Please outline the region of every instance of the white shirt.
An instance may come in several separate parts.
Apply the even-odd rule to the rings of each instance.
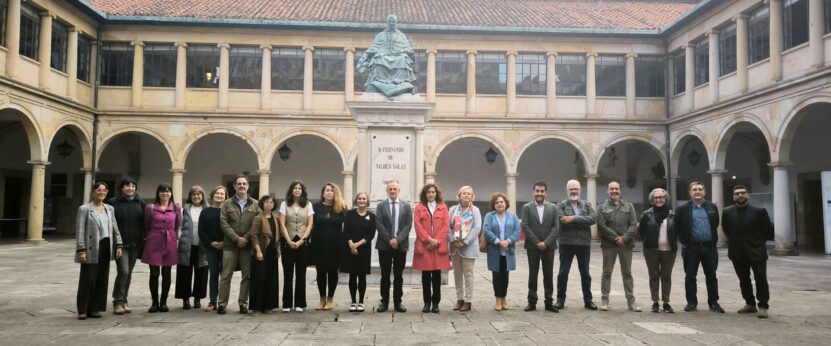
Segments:
[[[430,214],[434,214],[437,204],[437,202],[435,201],[431,202],[428,202],[427,205],[430,212]]]
[[[394,236],[397,236],[398,232],[398,226],[400,214],[400,200],[398,199],[395,200],[389,199],[388,200],[390,204],[390,211],[391,215],[395,215],[395,219],[391,221],[393,221],[393,226],[392,224],[393,232]]]
[[[192,246],[198,246],[199,244],[198,228],[199,224],[199,218],[203,209],[203,206],[191,206],[190,211],[190,215],[192,222],[193,227],[192,232]]]
[[[538,203],[536,203],[536,208],[538,212],[538,215],[540,224],[542,224],[543,220],[544,210],[544,201],[542,204]]]
[[[658,251],[667,251],[671,250],[671,246],[668,242],[667,225],[667,219],[664,219],[659,229],[658,246]]]
[[[285,201],[282,201],[279,208],[279,213],[285,216],[287,215],[287,205]],[[311,216],[315,214],[314,213],[313,207],[311,202],[307,202],[306,208],[307,210],[307,216]],[[296,206],[292,206],[295,212],[299,211],[300,207]]]

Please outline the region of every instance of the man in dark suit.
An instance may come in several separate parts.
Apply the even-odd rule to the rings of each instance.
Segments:
[[[547,183],[540,181],[533,184],[534,194],[534,201],[527,203],[522,207],[521,216],[525,237],[525,247],[528,256],[529,270],[527,305],[524,311],[531,311],[536,310],[537,297],[537,285],[540,263],[542,264],[545,310],[553,312],[559,312],[554,306],[553,297],[554,292],[553,279],[553,266],[557,244],[559,221],[558,208],[552,203],[546,201],[547,191]]]
[[[742,309],[738,310],[738,314],[757,313],[759,318],[768,318],[769,287],[766,275],[766,262],[768,258],[766,242],[774,239],[774,232],[767,211],[763,208],[752,206],[749,202],[750,198],[747,188],[741,185],[737,185],[733,189],[732,197],[735,204],[724,209],[722,220],[722,227],[728,238],[728,258],[732,261],[740,283],[741,293],[747,304]],[[756,296],[754,297],[750,273],[752,269],[756,283]],[[758,297],[758,311],[756,302]]]
[[[687,303],[683,311],[691,312],[697,310],[697,282],[696,278],[698,270],[700,264],[705,274],[709,309],[715,312],[724,313],[723,308],[719,305],[718,284],[716,273],[718,262],[718,253],[716,245],[718,239],[717,230],[719,223],[719,213],[716,205],[704,199],[706,192],[703,183],[695,181],[689,185],[690,201],[676,208],[673,224],[679,240],[683,246],[682,251],[682,258],[684,263],[685,277],[685,287]]]
[[[376,244],[381,270],[381,285],[380,290],[382,298],[381,302],[377,308],[377,312],[384,312],[388,310],[389,300],[390,278],[391,268],[394,276],[394,286],[393,299],[395,312],[406,312],[406,308],[402,302],[403,292],[403,271],[405,266],[408,248],[408,241],[413,221],[412,208],[407,202],[399,200],[400,187],[398,181],[388,181],[386,189],[389,198],[378,203],[376,210],[376,225],[378,237]]]

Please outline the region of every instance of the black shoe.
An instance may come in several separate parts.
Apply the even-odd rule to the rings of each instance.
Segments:
[[[663,305],[663,309],[665,313],[674,313],[674,311],[672,307],[668,303],[664,303]]]
[[[433,313],[440,313],[440,309],[438,304],[433,304],[431,311]]]
[[[164,303],[163,303],[159,305],[159,312],[165,313],[169,311],[169,310],[168,306]]]
[[[687,304],[684,308],[685,313],[686,312],[690,312],[698,310],[697,309],[696,305],[691,304]]]
[[[558,313],[559,311],[559,309],[555,306],[557,305],[547,304],[545,306],[545,310],[551,312]]]
[[[155,313],[159,312],[159,307],[158,303],[154,303],[156,302],[152,303],[150,308],[148,309],[148,313]]]
[[[183,299],[183,308],[184,310],[188,310],[191,309],[191,305],[190,304],[189,299]]]
[[[430,313],[431,309],[431,305],[428,303],[429,304],[424,304],[422,311],[422,313]]]
[[[654,302],[656,303],[653,303],[651,310],[654,313],[659,313],[660,311],[659,307],[659,303],[658,302]]]
[[[585,308],[591,310],[596,310],[599,308],[592,302],[586,302],[584,305]]]
[[[537,310],[536,309],[536,305],[535,304],[531,304],[529,303],[524,309],[524,311],[528,312]]]
[[[558,310],[560,310],[564,309],[564,302],[562,301],[557,301],[554,305],[554,307]]]
[[[709,310],[714,312],[721,313],[725,313],[724,309],[717,303],[714,303],[709,305]]]
[[[218,306],[216,311],[217,311],[218,314],[222,315],[226,314],[226,307],[224,306]]]
[[[200,300],[196,299],[195,300],[193,306],[194,309],[200,309],[201,307],[201,305]]]
[[[384,312],[388,311],[388,303],[382,302],[376,307],[376,312]]]
[[[240,304],[240,308],[239,310],[240,314],[246,314],[248,313],[248,309],[246,305],[244,304]]]
[[[398,303],[394,305],[394,310],[397,312],[405,313],[407,311],[406,306],[402,303]]]

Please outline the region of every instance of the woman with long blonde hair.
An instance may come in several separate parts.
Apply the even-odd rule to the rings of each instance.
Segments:
[[[338,279],[338,270],[340,266],[343,241],[343,224],[347,206],[343,199],[340,189],[337,184],[329,182],[322,187],[320,202],[313,204],[314,214],[313,227],[311,233],[311,246],[312,262],[316,268],[316,279],[320,296],[320,302],[316,310],[331,310],[334,305],[333,299]]]

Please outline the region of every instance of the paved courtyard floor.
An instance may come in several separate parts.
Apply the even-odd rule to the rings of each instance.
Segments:
[[[169,300],[170,312],[149,314],[148,267],[137,263],[130,295],[132,314],[116,317],[109,309],[102,319],[76,320],[75,301],[79,267],[72,262],[73,244],[71,239],[57,239],[43,245],[0,244],[0,345],[33,345],[48,344],[71,345],[206,345],[265,344],[298,345],[316,344],[335,345],[497,345],[607,344],[622,345],[828,345],[831,340],[831,258],[819,255],[770,258],[768,272],[772,294],[769,320],[760,320],[754,315],[738,315],[735,311],[743,306],[736,277],[731,263],[722,250],[718,272],[721,302],[727,313],[722,315],[707,311],[706,304],[700,304],[698,312],[684,313],[683,269],[679,257],[674,269],[672,299],[675,314],[649,312],[650,300],[645,262],[637,247],[633,262],[636,296],[644,312],[627,311],[618,267],[613,275],[610,312],[590,311],[583,308],[576,265],[571,271],[566,308],[558,314],[543,311],[523,312],[527,290],[527,261],[523,251],[518,256],[518,270],[511,273],[508,300],[511,311],[494,312],[491,278],[483,258],[476,262],[473,311],[466,313],[454,312],[455,290],[451,282],[442,288],[442,313],[422,315],[420,284],[405,285],[405,303],[410,310],[406,313],[348,313],[348,289],[343,283],[337,288],[335,309],[329,312],[275,313],[255,316],[239,314],[234,304],[224,316],[197,310],[181,310],[181,301]],[[594,243],[591,262],[592,288],[596,303],[600,303],[601,258],[599,244]],[[307,291],[310,306],[314,306],[318,298],[313,271],[310,267]],[[375,305],[379,299],[378,286],[369,286],[366,301]],[[703,273],[699,273],[699,301],[706,302]],[[235,277],[231,300],[236,301],[239,278]],[[116,269],[112,266],[109,287],[111,292]]]

